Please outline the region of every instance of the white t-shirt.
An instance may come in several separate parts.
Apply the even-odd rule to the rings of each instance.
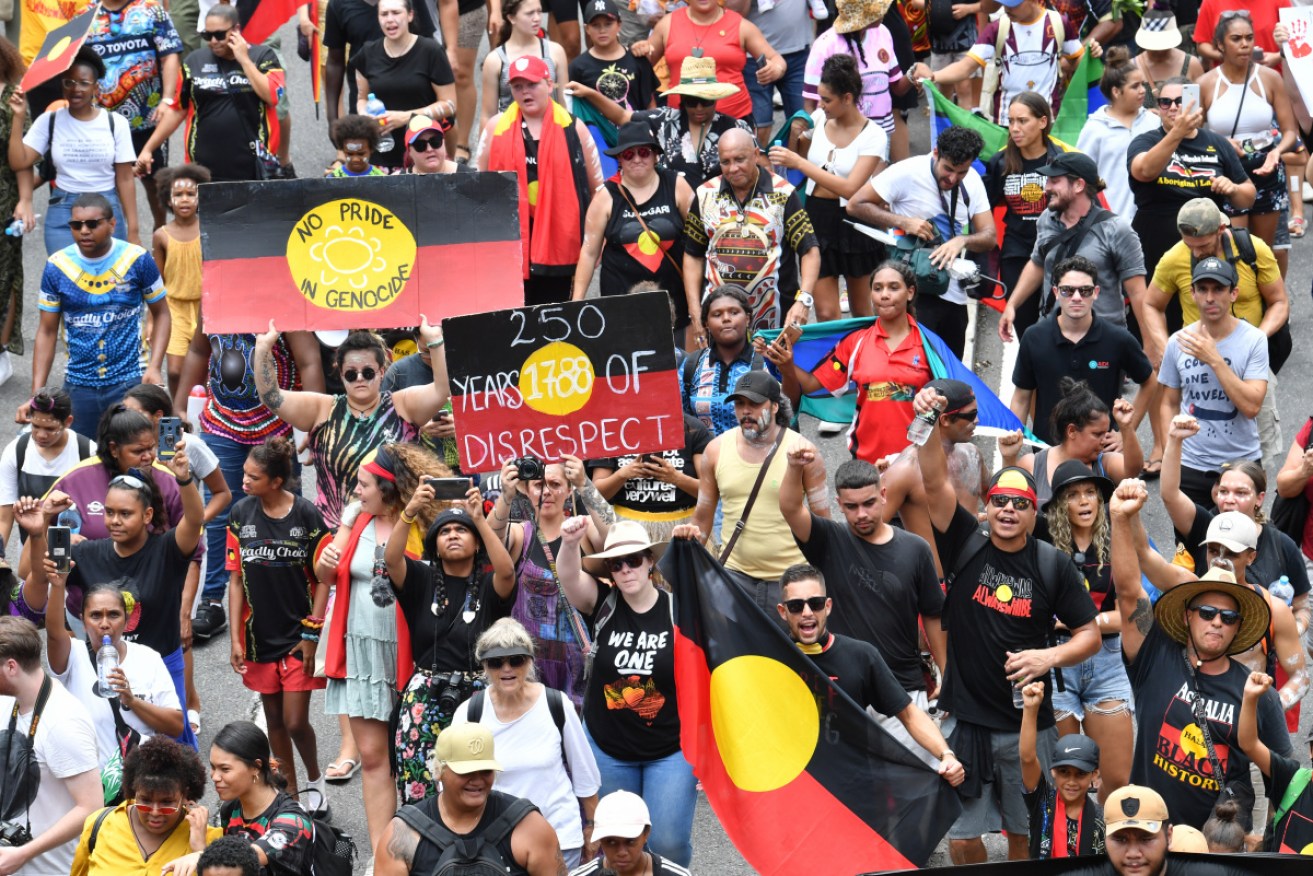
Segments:
[[[971,234],[971,218],[990,211],[989,198],[981,178],[975,169],[970,169],[959,187],[956,209],[952,221],[948,215],[953,203],[953,192],[940,189],[934,171],[935,157],[922,155],[909,158],[891,165],[870,180],[874,190],[889,206],[891,213],[927,220],[934,224],[944,240],[963,234]],[[967,299],[956,280],[952,279],[943,298],[947,302],[965,304]]]
[[[888,161],[888,136],[880,125],[870,120],[847,147],[836,147],[829,141],[826,129],[827,115],[819,108],[812,113],[813,125],[811,143],[807,157],[809,161],[839,176],[848,177],[860,157],[874,156]],[[817,184],[810,177],[807,181],[806,191],[809,196]],[[847,198],[839,198],[840,206],[846,205]]]
[[[99,769],[96,735],[91,720],[76,699],[59,684],[53,684],[32,744],[40,769],[40,790],[28,813],[33,837],[39,836],[75,807],[75,802],[62,780]],[[65,876],[70,872],[78,839],[76,835],[66,843],[51,849],[30,861],[16,872],[16,876]],[[32,712],[18,715],[15,731],[26,736],[31,724]],[[0,696],[0,714],[7,723],[15,702],[12,697]]]
[[[108,700],[93,693],[93,687],[97,680],[97,673],[83,640],[73,639],[67,669],[63,674],[51,672],[80,703],[94,723],[100,756],[99,766],[103,768],[117,747],[113,712]],[[120,665],[135,697],[162,708],[177,710],[181,708],[172,678],[159,654],[148,646],[126,642],[127,651]],[[139,732],[144,740],[157,733],[130,709],[120,709],[126,724]]]
[[[192,432],[185,435],[185,448],[189,461],[191,474],[198,479],[205,479],[219,467],[219,461],[200,434]],[[4,460],[0,460],[1,465]]]
[[[58,109],[55,118],[54,142],[52,151],[59,190],[75,194],[114,191],[116,183],[115,164],[134,162],[136,158],[127,121],[122,118],[116,119],[111,126],[110,114],[103,110],[92,120],[84,122],[73,118],[66,109]],[[49,112],[37,116],[23,140],[24,144],[43,156],[47,148],[49,136]]]
[[[1017,94],[1027,91],[1037,92],[1055,105],[1059,102],[1060,59],[1078,56],[1082,49],[1079,35],[1065,18],[1062,46],[1055,46],[1056,35],[1047,11],[1039,6],[1036,19],[1028,23],[1010,22],[1002,60],[998,90],[996,94],[998,124],[1007,126],[1009,104]],[[968,54],[984,68],[993,61],[1001,23],[1006,13],[1001,10],[981,32]],[[994,118],[996,107],[983,107],[989,118]]]
[[[558,735],[544,692],[528,712],[508,724],[497,719],[489,694],[485,694],[480,723],[490,729],[494,737],[496,757],[504,769],[496,778],[496,790],[533,801],[556,831],[562,849],[575,849],[584,845],[578,798],[593,796],[600,788],[600,773],[578,716],[568,699],[564,700],[565,726]],[[458,706],[452,724],[468,723],[468,701]],[[562,759],[562,747],[571,767],[568,775]]]
[[[53,460],[45,460],[36,444],[30,440],[24,458],[23,471],[32,476],[57,478],[70,470],[80,461],[77,435],[70,430],[66,432],[67,438],[65,446]],[[12,505],[18,500],[19,478],[16,449],[19,438],[14,438],[0,454],[0,505]],[[95,442],[91,441],[90,449],[95,452]]]

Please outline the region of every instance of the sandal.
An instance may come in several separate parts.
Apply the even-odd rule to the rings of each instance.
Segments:
[[[1161,473],[1162,459],[1150,459],[1144,466],[1138,477],[1143,480],[1154,480],[1159,478]]]
[[[359,760],[348,758],[340,762],[334,762],[329,764],[323,775],[324,780],[333,783],[344,783],[349,781],[360,768]],[[336,776],[330,773],[334,770],[340,771]]]
[[[1304,217],[1296,216],[1290,219],[1288,223],[1288,229],[1291,237],[1295,239],[1303,238],[1307,227],[1307,222]]]

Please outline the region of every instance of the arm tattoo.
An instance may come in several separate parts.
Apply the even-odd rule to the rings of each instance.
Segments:
[[[1150,600],[1145,596],[1141,596],[1137,601],[1136,606],[1130,617],[1140,634],[1147,636],[1151,630],[1154,622],[1153,612]]]
[[[586,507],[601,520],[609,526],[616,523],[617,517],[611,505],[597,490],[591,479],[586,478],[584,484],[576,488]]]
[[[259,394],[261,401],[272,411],[277,412],[281,407],[284,401],[282,392],[278,385],[276,371],[272,354],[268,352],[260,358],[258,365],[259,382],[265,385]]]
[[[394,819],[392,823],[393,833],[387,847],[387,853],[396,860],[404,863],[408,869],[412,866],[419,839],[419,835],[408,825],[399,819]]]

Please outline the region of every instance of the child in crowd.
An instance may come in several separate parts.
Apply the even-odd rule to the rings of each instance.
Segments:
[[[171,318],[171,330],[166,363],[171,385],[175,384],[199,321],[202,285],[202,258],[200,240],[198,186],[211,181],[210,171],[200,164],[188,163],[162,169],[156,175],[158,196],[165,210],[172,213],[173,220],[155,230],[153,237],[153,256],[162,276]]]
[[[1285,854],[1300,854],[1313,840],[1313,790],[1309,790],[1313,771],[1303,767],[1297,761],[1274,752],[1259,738],[1257,713],[1259,700],[1272,685],[1272,678],[1264,673],[1255,672],[1250,675],[1244,689],[1237,733],[1239,747],[1269,781],[1268,792],[1273,813],[1270,852]],[[1313,752],[1313,738],[1310,738],[1310,751]]]
[[[333,125],[332,138],[339,154],[338,160],[325,176],[335,178],[386,175],[385,170],[371,165],[370,156],[377,147],[379,139],[379,125],[375,119],[363,115],[351,114],[339,118]]]
[[[1052,785],[1043,775],[1036,748],[1037,720],[1044,696],[1044,682],[1030,682],[1022,689],[1023,705],[1019,750],[1024,798],[1030,813],[1030,858],[1035,859],[1104,855],[1104,823],[1102,809],[1089,794],[1098,776],[1099,748],[1093,740],[1081,734],[1068,734],[1057,740],[1050,770]]]
[[[231,835],[218,838],[206,848],[197,862],[196,876],[259,876],[261,870],[258,858],[248,839],[242,836]]]

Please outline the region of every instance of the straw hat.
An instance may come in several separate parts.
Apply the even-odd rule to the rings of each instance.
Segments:
[[[842,34],[855,32],[882,21],[893,0],[837,0],[838,15],[833,27],[836,32]]]
[[[680,68],[679,85],[667,89],[666,95],[685,95],[706,100],[716,101],[737,94],[740,90],[738,86],[728,83],[718,82],[716,78],[716,63],[713,57],[685,57]]]
[[[1178,585],[1162,595],[1154,607],[1155,619],[1169,637],[1183,645],[1189,642],[1189,634],[1186,617],[1186,608],[1197,595],[1212,592],[1228,595],[1236,601],[1242,616],[1237,632],[1227,653],[1231,655],[1242,653],[1257,644],[1267,632],[1270,622],[1270,610],[1264,597],[1246,585],[1237,584],[1232,572],[1213,567],[1199,580]]]

